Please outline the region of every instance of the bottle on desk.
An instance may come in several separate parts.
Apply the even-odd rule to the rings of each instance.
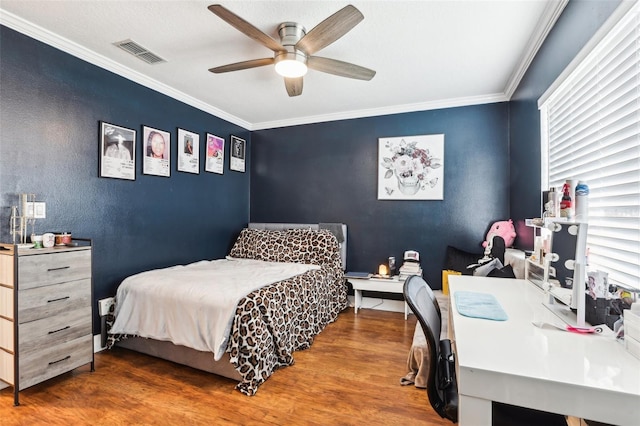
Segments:
[[[551,187],[549,190],[544,192],[544,212],[543,217],[550,217],[554,218],[560,216],[559,200],[558,193],[555,187]]]
[[[587,184],[583,181],[579,181],[576,187],[575,194],[575,216],[577,221],[587,222],[588,218],[588,202],[589,188]]]
[[[565,217],[570,220],[573,219],[574,214],[574,210],[573,202],[570,191],[570,185],[568,182],[563,185],[563,193],[560,204],[560,213],[561,217]]]

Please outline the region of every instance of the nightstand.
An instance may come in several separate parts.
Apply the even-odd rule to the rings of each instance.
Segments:
[[[390,293],[403,294],[404,279],[400,280],[397,276],[391,279],[373,278],[355,278],[347,277],[346,279],[352,284],[355,295],[355,313],[356,315],[362,302],[362,291],[370,291]],[[404,317],[406,321],[409,312],[408,305],[404,301]]]

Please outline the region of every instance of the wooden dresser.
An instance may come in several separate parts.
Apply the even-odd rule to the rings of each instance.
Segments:
[[[94,368],[94,357],[92,327],[92,248],[89,240],[81,240],[78,247],[59,247],[39,249],[21,248],[11,244],[0,244],[0,381],[14,387],[14,404],[19,406],[19,391],[88,363]]]

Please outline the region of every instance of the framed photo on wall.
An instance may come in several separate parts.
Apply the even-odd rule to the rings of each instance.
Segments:
[[[178,171],[186,172],[195,174],[199,174],[199,134],[178,128],[178,163],[177,167]]]
[[[378,161],[378,200],[443,200],[444,178],[444,134],[379,138],[378,147],[379,156]]]
[[[224,150],[225,140],[215,135],[207,133],[206,136],[206,150],[205,171],[220,174],[224,174]]]
[[[131,129],[104,122],[100,122],[100,164],[99,177],[115,178],[129,180],[135,180],[136,175],[135,164],[135,153],[136,131]]]
[[[152,175],[166,177],[170,177],[170,168],[171,136],[169,132],[145,126],[143,126],[143,151],[144,155],[143,164],[143,173],[147,175]]]
[[[230,149],[231,147],[230,164],[230,170],[245,172],[246,145],[246,141],[245,140],[232,135],[231,138]]]

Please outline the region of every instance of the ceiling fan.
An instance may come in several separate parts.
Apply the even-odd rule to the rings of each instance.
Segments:
[[[364,19],[362,13],[352,5],[348,5],[324,20],[307,33],[301,24],[293,22],[283,22],[278,27],[280,43],[245,20],[219,4],[215,4],[208,7],[210,11],[249,37],[274,51],[274,57],[255,59],[216,67],[208,70],[214,73],[222,73],[241,70],[274,64],[277,73],[284,77],[285,86],[289,96],[297,96],[302,93],[303,85],[303,77],[309,68],[319,71],[344,77],[363,80],[371,80],[376,72],[370,69],[350,63],[312,55],[318,51],[339,39]]]

